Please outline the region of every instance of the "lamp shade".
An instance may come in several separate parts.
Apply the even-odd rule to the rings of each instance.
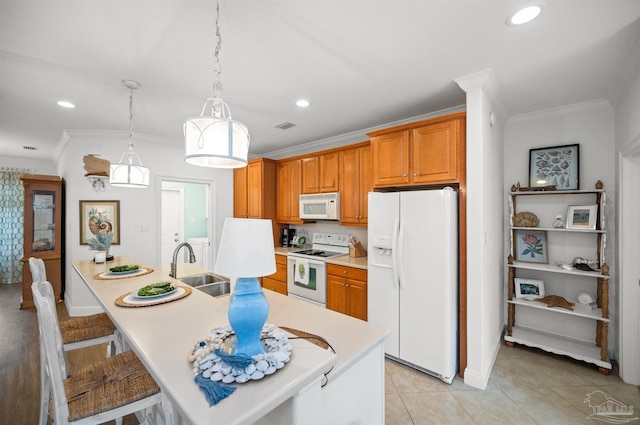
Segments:
[[[149,168],[139,165],[135,165],[131,163],[122,163],[121,159],[121,163],[111,164],[110,167],[110,184],[114,186],[136,188],[145,188],[149,186]]]
[[[223,168],[237,168],[246,166],[249,147],[249,131],[245,125],[226,117],[201,116],[187,119],[184,124],[185,142],[185,153],[184,160],[190,164],[208,167]]]
[[[215,273],[233,278],[258,277],[270,275],[276,272],[273,232],[271,220],[236,218],[226,218],[223,229],[214,270]]]

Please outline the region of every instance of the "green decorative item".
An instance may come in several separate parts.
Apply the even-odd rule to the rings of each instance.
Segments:
[[[91,250],[105,251],[108,254],[114,236],[113,232],[100,231],[89,240],[89,246]]]
[[[306,272],[305,268],[303,264],[299,264],[298,270],[298,274],[302,280],[303,279],[306,273]]]

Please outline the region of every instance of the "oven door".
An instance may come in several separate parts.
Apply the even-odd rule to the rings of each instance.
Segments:
[[[295,257],[288,256],[287,265],[287,285],[288,293],[295,295],[304,299],[313,301],[326,306],[326,266],[324,261],[320,261],[308,259],[308,284],[297,282],[295,278],[295,271],[296,261]]]

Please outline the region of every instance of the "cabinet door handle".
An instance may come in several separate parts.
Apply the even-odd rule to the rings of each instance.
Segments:
[[[405,177],[408,175],[405,173],[401,175],[404,177]]]
[[[414,173],[413,176],[418,176],[418,173]]]

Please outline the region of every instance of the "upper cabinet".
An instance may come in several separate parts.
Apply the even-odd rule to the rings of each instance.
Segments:
[[[316,193],[337,192],[339,183],[338,168],[339,158],[337,151],[328,153],[301,158],[302,170],[302,194]]]
[[[339,158],[340,192],[341,196],[340,201],[340,219],[342,225],[367,225],[368,219],[368,192],[372,190],[372,156],[370,144],[356,148],[340,151]]]
[[[465,163],[465,114],[464,112],[374,132],[367,134],[371,137],[373,177],[373,185],[377,187],[450,183],[458,182],[463,179]]]
[[[278,162],[278,189],[277,218],[278,222],[292,224],[301,223],[299,211],[299,199],[301,192],[301,159],[282,161]]]
[[[246,167],[234,169],[234,217],[241,218],[275,218],[276,207],[275,198],[277,163],[272,160],[260,158],[258,159],[250,160]]]

